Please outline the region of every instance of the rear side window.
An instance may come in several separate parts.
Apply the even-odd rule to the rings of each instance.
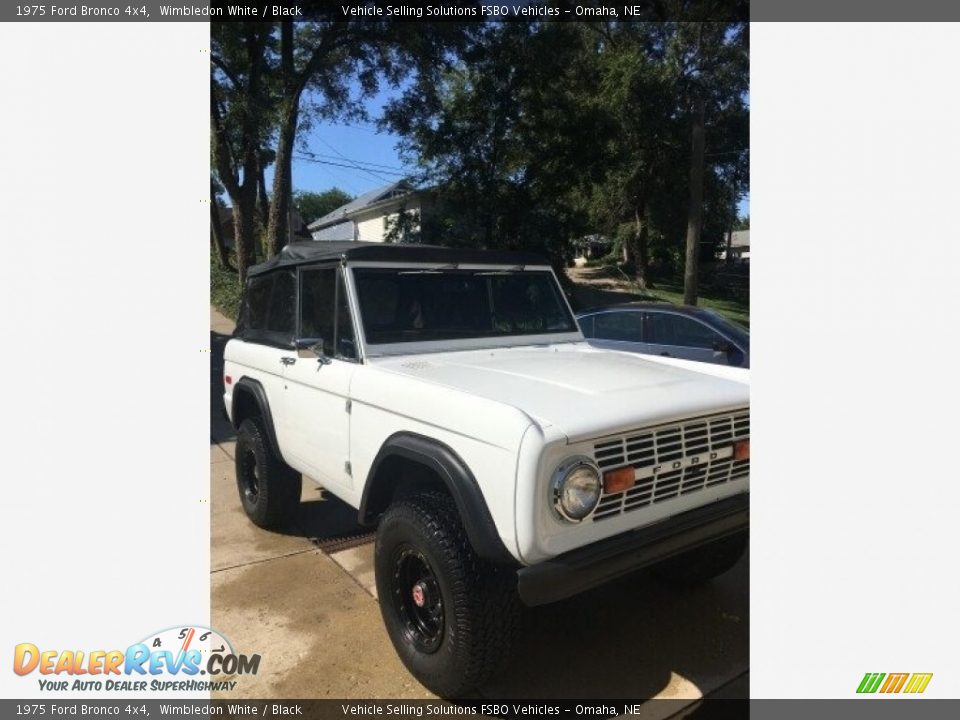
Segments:
[[[237,330],[238,335],[248,341],[287,346],[293,343],[296,286],[293,273],[289,271],[280,271],[253,277],[248,280],[243,304]]]
[[[627,311],[629,312],[612,312],[602,313],[594,316],[593,337],[599,339],[633,342],[643,342],[643,313],[639,312]]]
[[[667,313],[651,313],[649,317],[649,326],[652,336],[652,342],[662,345],[711,349],[715,343],[722,339],[720,335],[698,321],[679,315]]]
[[[270,298],[273,282],[272,275],[252,277],[248,282],[245,306],[246,312],[245,330],[260,331],[266,330],[270,303]]]
[[[270,311],[267,322],[267,329],[271,332],[280,333],[287,337],[293,338],[294,328],[296,297],[296,282],[293,273],[287,272],[275,273],[274,282],[271,294]]]

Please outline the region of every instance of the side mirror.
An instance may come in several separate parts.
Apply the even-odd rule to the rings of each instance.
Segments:
[[[731,353],[734,349],[733,345],[729,341],[723,340],[721,341],[715,341],[713,344],[713,348],[714,352],[717,352],[727,354]]]
[[[298,357],[303,358],[315,358],[322,364],[328,364],[331,362],[324,352],[324,340],[319,338],[310,338],[306,339],[297,339],[296,344]]]

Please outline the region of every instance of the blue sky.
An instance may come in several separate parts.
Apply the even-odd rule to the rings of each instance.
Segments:
[[[317,123],[307,135],[306,146],[318,162],[300,159],[304,154],[300,149],[296,151],[292,169],[294,189],[321,192],[336,186],[354,196],[399,179],[405,174],[412,174],[415,169],[404,165],[400,158],[398,148],[399,138],[392,134],[378,131],[372,121],[379,115],[384,104],[397,90],[385,89],[365,103],[371,118],[370,122]],[[740,216],[749,214],[749,194],[740,204]],[[272,171],[268,170],[266,179],[268,186],[272,181]]]
[[[414,168],[405,167],[399,157],[398,146],[399,138],[395,135],[378,131],[373,121],[380,113],[385,102],[397,91],[388,88],[365,103],[372,120],[316,123],[306,137],[306,147],[315,157],[315,161],[304,159],[304,152],[298,148],[295,153],[292,170],[294,189],[321,192],[335,186],[354,196],[394,181],[414,172]],[[267,186],[272,182],[272,171],[267,170]]]

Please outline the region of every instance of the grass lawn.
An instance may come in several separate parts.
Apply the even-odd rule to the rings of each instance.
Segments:
[[[749,328],[749,305],[733,299],[712,297],[708,294],[700,294],[698,298],[698,306],[711,309],[733,321]],[[667,281],[655,281],[655,288],[644,293],[654,298],[676,304],[683,304],[683,289],[681,285],[674,285]]]

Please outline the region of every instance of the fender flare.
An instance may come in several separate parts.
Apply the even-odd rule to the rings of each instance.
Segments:
[[[268,441],[276,457],[282,458],[275,432],[273,419],[266,393],[261,383],[254,379],[244,376],[237,381],[234,387],[231,400],[231,416],[234,420],[233,424],[235,429],[239,429],[239,424],[236,420],[238,398],[245,393],[249,393],[259,409]]]
[[[425,466],[437,475],[453,498],[471,545],[480,557],[495,564],[516,566],[517,562],[507,549],[500,537],[479,485],[469,468],[455,451],[440,441],[411,432],[401,431],[390,436],[382,445],[372,464],[365,483],[359,509],[359,520],[362,525],[373,525],[379,513],[372,506],[376,503],[371,501],[375,491],[375,479],[382,463],[390,457],[401,457]],[[384,484],[381,479],[378,489]]]

